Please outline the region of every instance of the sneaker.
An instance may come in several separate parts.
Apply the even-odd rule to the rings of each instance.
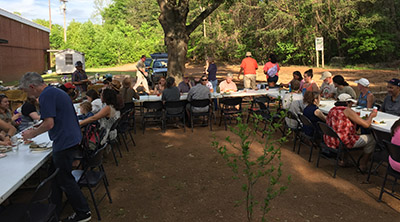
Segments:
[[[62,220],[62,222],[86,222],[91,220],[91,213],[89,210],[87,213],[81,214],[77,215],[79,214],[74,213],[70,216],[69,217]]]

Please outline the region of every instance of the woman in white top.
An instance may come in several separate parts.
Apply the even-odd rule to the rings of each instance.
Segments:
[[[111,89],[104,89],[102,92],[101,97],[101,101],[106,104],[100,111],[93,116],[81,121],[79,124],[82,126],[84,126],[90,123],[97,121],[99,121],[101,130],[102,129],[106,129],[106,133],[104,137],[102,138],[101,143],[102,145],[106,143],[108,138],[111,140],[116,138],[117,134],[116,130],[110,131],[112,125],[117,121],[120,116],[120,112],[115,109],[116,102],[117,100],[115,91]]]
[[[103,107],[103,104],[100,98],[99,97],[98,93],[94,89],[90,89],[92,90],[87,91],[86,96],[87,100],[91,103],[92,107],[92,111],[90,111],[94,114],[98,113]]]

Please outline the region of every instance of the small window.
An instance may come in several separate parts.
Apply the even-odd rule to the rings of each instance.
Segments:
[[[73,54],[65,54],[65,65],[73,65]]]

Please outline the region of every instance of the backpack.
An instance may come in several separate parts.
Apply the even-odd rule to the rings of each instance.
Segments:
[[[276,63],[275,66],[271,67],[273,68],[268,69],[267,73],[269,77],[274,77],[278,71],[278,68]]]
[[[81,145],[85,153],[86,152],[87,154],[94,153],[100,146],[100,140],[101,142],[100,136],[100,132],[98,123],[91,123],[87,125],[83,133],[83,137],[82,140]]]

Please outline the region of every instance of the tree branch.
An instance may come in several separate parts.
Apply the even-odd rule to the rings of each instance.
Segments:
[[[211,4],[213,5],[208,6],[201,14],[194,19],[190,25],[186,26],[186,30],[189,35],[196,29],[198,25],[200,25],[205,18],[206,18],[214,11],[223,3],[224,3],[224,0],[216,0]]]

